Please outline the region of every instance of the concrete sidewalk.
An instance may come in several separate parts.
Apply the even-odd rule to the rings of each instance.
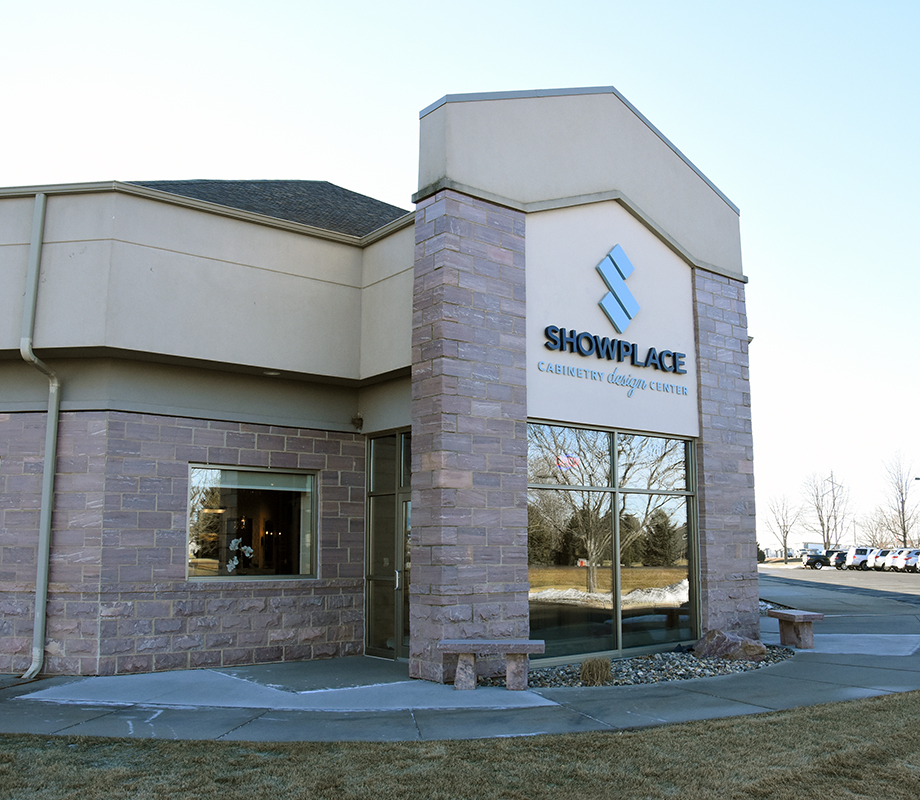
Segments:
[[[50,678],[22,685],[14,678],[0,678],[0,732],[179,739],[217,739],[231,741],[366,741],[481,738],[635,728],[769,711],[920,689],[920,606],[884,597],[855,596],[845,590],[815,587],[769,576],[761,576],[762,598],[827,614],[825,621],[815,624],[815,651],[801,651],[784,663],[742,674],[638,686],[587,688],[541,689],[519,692],[487,687],[463,693],[446,686],[408,679],[407,665],[363,657],[336,660],[95,678]],[[778,621],[763,618],[763,640],[778,644]]]

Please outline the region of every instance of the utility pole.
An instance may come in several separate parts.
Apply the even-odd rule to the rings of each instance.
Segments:
[[[830,512],[828,516],[828,524],[832,526],[834,542],[834,546],[838,547],[840,543],[840,536],[838,528],[837,507],[837,488],[842,488],[842,485],[835,482],[832,470],[829,478],[824,481],[830,484],[831,503]],[[855,537],[855,521],[854,523],[854,539]]]

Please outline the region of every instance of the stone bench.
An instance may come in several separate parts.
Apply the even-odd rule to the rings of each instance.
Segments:
[[[504,655],[506,664],[506,688],[510,690],[523,690],[527,689],[528,673],[528,654],[539,654],[545,652],[545,642],[541,640],[515,639],[445,639],[437,643],[437,651],[459,655],[454,683],[455,690],[468,690],[475,689],[477,685],[476,666],[476,657],[482,655]]]
[[[779,619],[780,641],[782,645],[802,649],[814,649],[814,643],[812,623],[824,619],[824,614],[793,609],[768,609],[768,616]]]

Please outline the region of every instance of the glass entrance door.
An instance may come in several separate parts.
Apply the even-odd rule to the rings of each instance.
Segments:
[[[410,472],[409,468],[411,436],[408,432],[377,437],[370,440],[369,462],[367,566],[366,653],[395,659],[408,657],[409,627],[410,533],[411,527]]]

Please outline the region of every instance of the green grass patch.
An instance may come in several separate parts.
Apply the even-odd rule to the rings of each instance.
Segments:
[[[274,800],[294,798],[422,798],[433,800],[480,798],[587,800],[591,798],[680,798],[684,800],[775,798],[794,800],[826,800],[830,798],[876,798],[913,800],[920,795],[920,691],[774,713],[617,733],[598,733],[488,740],[384,743],[240,743],[139,740],[23,735],[0,735],[0,799],[85,800],[192,798],[199,800]]]

